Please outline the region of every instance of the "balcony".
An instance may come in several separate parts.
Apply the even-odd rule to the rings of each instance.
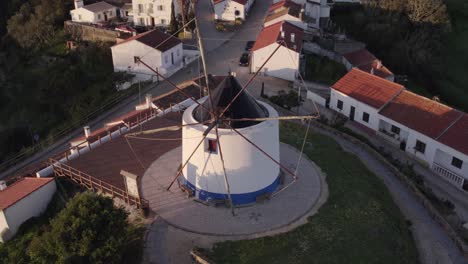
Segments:
[[[464,178],[448,169],[443,166],[439,164],[434,162],[432,168],[432,170],[449,181],[453,184],[457,186],[462,187],[464,182]]]

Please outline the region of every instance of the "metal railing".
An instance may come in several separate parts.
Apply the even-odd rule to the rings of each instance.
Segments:
[[[432,170],[438,174],[439,175],[444,177],[453,183],[461,187],[463,185],[464,179],[464,178],[456,173],[451,171],[440,164],[434,162],[432,168]]]

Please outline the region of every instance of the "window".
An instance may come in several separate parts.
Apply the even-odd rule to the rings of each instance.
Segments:
[[[400,135],[400,128],[396,126],[392,125],[391,128],[391,132],[395,134]]]
[[[164,6],[162,5],[158,5],[158,8],[157,8],[159,11],[163,11],[164,10]]]
[[[455,157],[453,157],[452,160],[451,165],[459,169],[461,169],[463,164],[463,161]]]
[[[82,16],[80,15],[78,15],[78,20],[81,20],[82,18]]]
[[[144,18],[139,18],[140,22],[140,25],[144,25],[145,23],[144,22]]]
[[[136,64],[140,63],[140,57],[138,56],[134,56],[134,63],[138,63]]]
[[[112,11],[109,11],[109,15],[112,16],[113,15]]]
[[[166,23],[166,19],[161,19],[161,24],[165,25]]]
[[[165,58],[165,62],[167,65],[168,61],[168,55],[166,55]]]
[[[416,144],[414,148],[417,151],[423,153],[425,153],[426,144],[418,140],[416,140]]]
[[[98,14],[97,18],[98,16],[98,19],[101,19],[101,14]]]
[[[139,13],[143,13],[143,4],[138,4],[138,11]]]
[[[207,144],[208,142],[207,147],[207,151],[210,153],[217,153],[217,140],[215,139],[208,139]]]
[[[343,110],[343,101],[339,100],[337,102],[337,108],[341,110]]]
[[[368,113],[364,112],[363,113],[362,120],[367,123],[369,122],[370,115]]]
[[[178,58],[180,56],[180,52],[179,48],[176,52]]]

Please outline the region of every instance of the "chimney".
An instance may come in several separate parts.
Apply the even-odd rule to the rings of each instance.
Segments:
[[[440,100],[439,96],[433,96],[432,100],[436,102],[440,102]]]
[[[76,9],[80,8],[84,6],[83,0],[75,0],[74,3],[75,9]]]
[[[132,36],[136,36],[137,34],[136,30],[135,32],[134,30],[132,33]]]
[[[381,60],[377,60],[376,63],[376,69],[378,69],[382,68],[383,65]]]
[[[88,138],[90,136],[91,132],[90,127],[88,126],[86,126],[82,129],[84,129],[84,133],[86,138]]]
[[[152,106],[152,95],[148,93],[148,94],[145,95],[146,105],[149,110]]]
[[[293,42],[294,44],[295,40],[295,33],[291,33],[290,38],[291,36],[291,42]]]
[[[370,74],[374,75],[374,67],[372,67],[370,73]]]
[[[281,28],[281,38],[284,39],[285,37],[285,33]]]
[[[0,191],[2,191],[6,189],[7,187],[7,185],[5,181],[0,181]]]

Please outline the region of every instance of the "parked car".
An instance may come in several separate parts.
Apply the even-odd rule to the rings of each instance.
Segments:
[[[255,43],[255,41],[248,41],[246,44],[245,50],[248,51],[250,51],[253,47]]]
[[[248,53],[243,53],[240,59],[239,64],[241,66],[249,66],[250,60],[250,54]]]

